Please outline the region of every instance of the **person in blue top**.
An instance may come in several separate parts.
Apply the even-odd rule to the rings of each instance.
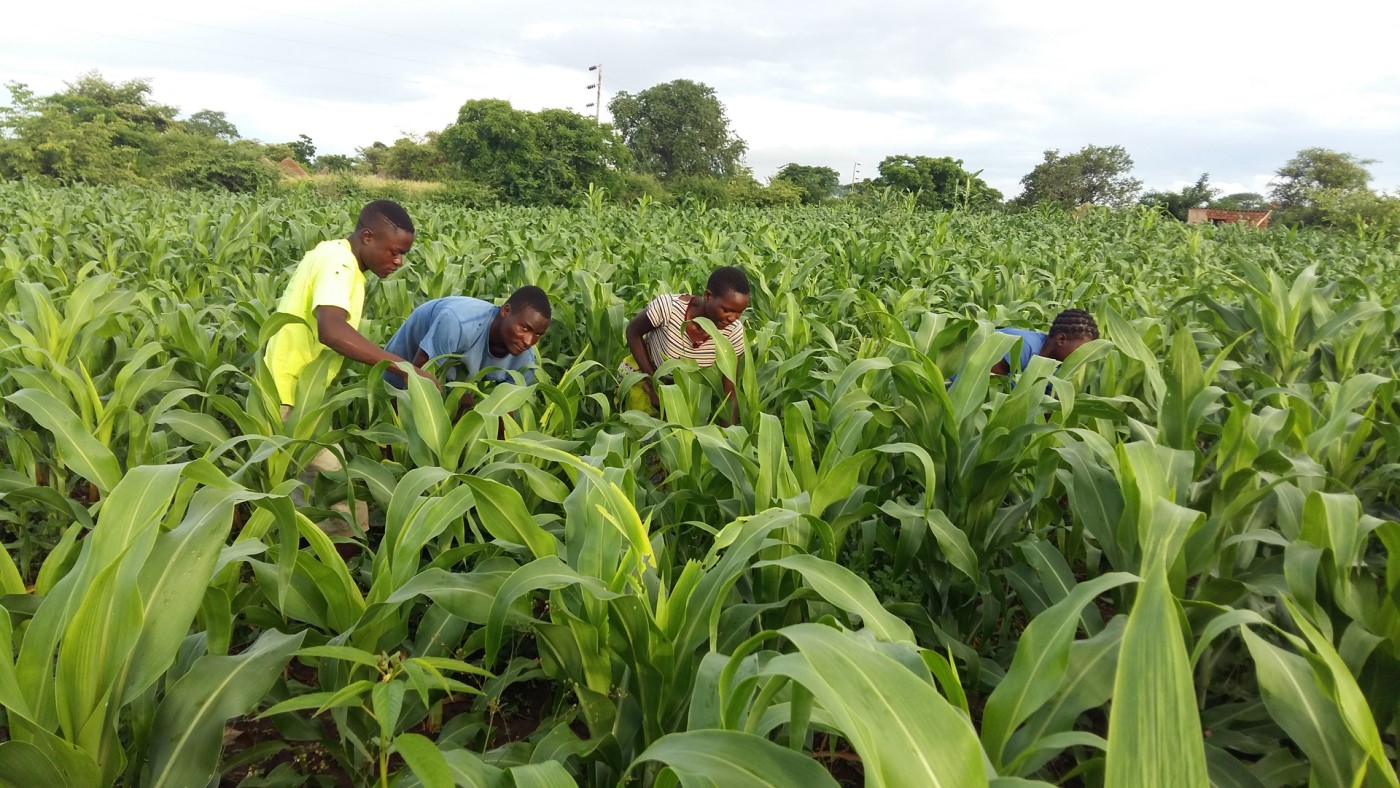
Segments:
[[[412,362],[415,367],[426,370],[431,362],[441,365],[444,380],[455,380],[463,370],[467,380],[488,369],[486,379],[501,382],[510,380],[509,371],[522,370],[526,382],[533,382],[534,346],[549,327],[551,316],[550,302],[544,291],[537,286],[525,286],[515,291],[504,305],[498,307],[486,301],[470,297],[452,296],[431,300],[415,308],[387,345],[386,350]],[[405,381],[401,374],[386,372],[383,380],[398,388],[405,388]]]
[[[1035,355],[1044,356],[1062,362],[1082,345],[1099,337],[1099,331],[1096,321],[1087,311],[1080,309],[1069,309],[1058,314],[1047,333],[1011,328],[997,328],[998,332],[1020,337],[1021,341],[1018,370],[1023,370]],[[995,375],[1008,375],[1012,372],[1011,354],[1009,353],[992,367],[991,373]]]

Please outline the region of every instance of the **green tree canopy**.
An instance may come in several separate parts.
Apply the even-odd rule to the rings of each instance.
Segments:
[[[289,146],[293,152],[293,157],[302,164],[309,167],[315,159],[316,146],[311,138],[307,135],[303,133],[298,135],[297,139],[288,143]]]
[[[1088,204],[1122,207],[1131,204],[1141,189],[1141,181],[1131,177],[1132,159],[1123,147],[1088,145],[1076,153],[1061,157],[1058,150],[1045,150],[1044,160],[1020,180],[1025,190],[1015,201],[1022,205],[1033,205],[1044,202],[1054,203],[1068,209]]]
[[[1260,194],[1251,192],[1243,192],[1226,195],[1212,200],[1209,207],[1227,210],[1270,211],[1271,206],[1269,200]]]
[[[790,163],[783,166],[771,180],[775,182],[782,181],[795,186],[801,191],[801,203],[809,205],[818,204],[833,196],[839,187],[839,173],[833,168],[822,166],[803,165]]]
[[[84,182],[98,184],[152,183],[176,187],[214,187],[250,191],[272,180],[273,173],[259,164],[260,148],[256,145],[231,145],[225,138],[233,128],[220,113],[202,111],[183,123],[175,120],[177,108],[152,101],[150,82],[138,79],[113,84],[94,72],[83,75],[60,92],[41,98],[20,83],[9,84],[10,105],[0,109],[0,176],[44,178],[64,183]]]
[[[424,135],[410,135],[397,139],[391,147],[379,142],[358,150],[360,164],[364,169],[374,174],[392,178],[408,180],[450,180],[450,163],[438,145],[439,132],[430,132]]]
[[[879,164],[879,175],[873,182],[874,187],[889,188],[918,194],[917,203],[920,207],[936,210],[949,210],[960,207],[983,208],[1001,203],[1002,194],[988,185],[979,177],[981,171],[969,172],[964,169],[962,160],[949,157],[938,158],[923,156],[896,155],[887,157]]]
[[[702,176],[730,177],[740,173],[746,144],[731,131],[724,107],[711,87],[691,80],[680,79],[648,88],[634,95],[624,91],[617,94],[609,104],[616,126],[632,155],[639,170],[665,179],[680,176]]]
[[[457,121],[438,136],[436,145],[458,176],[492,189],[499,198],[512,203],[565,205],[574,201],[591,184],[612,189],[630,161],[625,148],[609,126],[596,124],[592,120],[566,110],[549,109],[536,113],[514,109],[507,101],[495,99],[469,101],[460,109]]]
[[[1310,206],[1313,202],[1312,193],[1317,190],[1350,191],[1366,189],[1372,176],[1366,166],[1373,164],[1374,160],[1359,158],[1351,154],[1318,147],[1302,149],[1277,172],[1277,179],[1270,194],[1285,209]]]
[[[1143,194],[1138,201],[1145,206],[1158,206],[1180,221],[1186,221],[1190,209],[1207,207],[1220,191],[1209,185],[1209,173],[1203,173],[1194,184],[1184,187],[1178,192],[1153,191]]]
[[[203,109],[194,113],[184,121],[185,128],[190,132],[213,138],[220,139],[230,142],[241,138],[235,125],[228,120],[224,112],[207,109]]]

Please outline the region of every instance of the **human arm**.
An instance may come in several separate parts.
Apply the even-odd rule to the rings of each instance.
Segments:
[[[631,354],[639,370],[648,376],[642,383],[646,390],[653,406],[659,409],[659,400],[651,380],[657,371],[646,347],[644,336],[657,328],[646,309],[642,309],[627,325],[625,334]]]
[[[1005,357],[996,363],[990,370],[990,375],[1008,375],[1010,372],[1010,367],[1009,362]]]
[[[348,323],[348,311],[340,307],[332,306],[319,306],[315,309],[318,339],[324,345],[347,359],[370,365],[385,361],[390,362],[389,371],[408,380],[405,372],[393,365],[406,360],[381,348],[367,339]],[[440,388],[438,380],[415,364],[414,369],[419,375],[431,381]]]

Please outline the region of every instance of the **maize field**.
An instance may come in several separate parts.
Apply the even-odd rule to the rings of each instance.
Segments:
[[[543,286],[554,303],[534,385],[452,383],[444,395],[415,375],[402,393],[353,362],[283,423],[260,348],[287,319],[273,310],[294,265],[318,241],[347,235],[359,205],[308,196],[260,197],[0,183],[0,707],[0,783],[24,786],[958,786],[1397,786],[1400,656],[1400,306],[1400,250],[1360,231],[1347,234],[1187,226],[1148,211],[996,214],[922,212],[895,198],[878,207],[726,211],[606,205],[599,194],[577,210],[511,208],[480,212],[408,204],[418,231],[403,272],[369,284],[362,333],[383,344],[416,304],[450,294],[498,301],[522,284]],[[659,386],[662,418],[617,409],[617,373],[627,320],[655,294],[695,292],[717,265],[740,265],[754,283],[745,354]],[[1062,364],[1036,357],[1015,382],[985,374],[1016,341],[995,326],[1040,328],[1071,305],[1095,314],[1103,335]],[[368,502],[371,526],[351,544],[334,544],[318,526],[345,499]],[[335,446],[346,468],[301,489],[296,470],[322,448]],[[717,426],[723,372],[736,376],[742,424]],[[668,474],[658,485],[646,478],[652,454]],[[469,391],[477,405],[457,420],[457,400]]]

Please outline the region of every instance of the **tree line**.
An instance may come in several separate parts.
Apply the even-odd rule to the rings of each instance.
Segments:
[[[91,71],[50,96],[39,96],[21,83],[9,83],[10,105],[0,108],[0,177],[42,179],[59,183],[138,184],[253,191],[278,187],[282,175],[268,164],[290,158],[309,170],[338,175],[346,185],[363,176],[440,184],[427,194],[465,204],[573,205],[592,187],[626,203],[644,198],[663,203],[698,200],[712,206],[818,204],[836,200],[859,202],[894,194],[926,209],[1019,209],[1048,204],[1071,210],[1085,205],[1154,207],[1183,221],[1193,207],[1274,211],[1275,224],[1364,225],[1400,228],[1400,198],[1370,191],[1369,160],[1322,148],[1305,148],[1278,170],[1269,194],[1222,194],[1205,173],[1181,191],[1145,191],[1132,173],[1133,161],[1124,147],[1088,145],[1073,154],[1052,150],[1021,180],[1022,192],[1009,202],[958,158],[899,154],[881,160],[876,177],[845,185],[832,167],[788,163],[763,185],[743,163],[747,145],[733,130],[714,88],[682,78],[634,93],[620,92],[608,104],[614,123],[601,125],[568,109],[520,110],[500,98],[465,101],[453,123],[440,130],[360,147],[354,156],[317,153],[314,141],[304,134],[289,142],[269,143],[243,138],[223,112],[204,108],[181,119],[178,108],[156,102],[148,79],[114,83]]]

